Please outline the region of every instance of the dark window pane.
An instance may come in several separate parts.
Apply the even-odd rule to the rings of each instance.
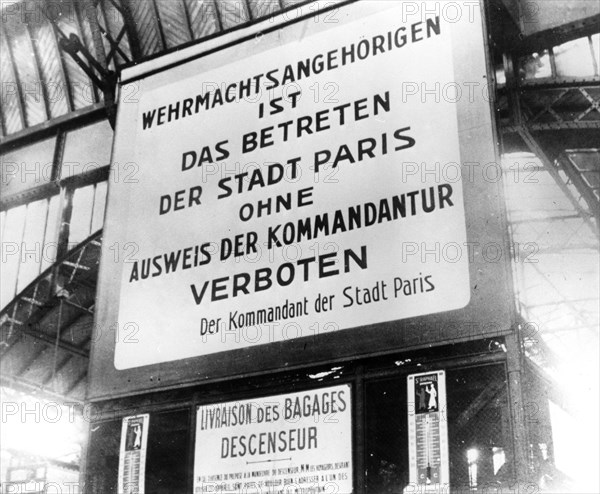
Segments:
[[[91,427],[90,440],[86,465],[87,482],[85,488],[85,492],[91,494],[111,494],[117,492],[118,469],[121,427],[122,423],[121,420],[95,424]]]
[[[368,383],[366,387],[366,428],[365,432],[366,450],[366,485],[368,494],[399,493],[408,483],[408,450],[406,376]]]
[[[177,494],[187,492],[188,478],[188,457],[190,432],[189,427],[189,410],[176,411],[150,414],[146,466],[145,492],[153,494]],[[108,494],[117,493],[118,470],[122,423],[122,419],[93,425],[90,440],[89,454],[87,464],[87,485],[86,494]]]
[[[191,435],[189,428],[189,410],[182,410],[178,411],[151,414],[150,422],[146,468],[146,492],[154,494],[177,494],[187,492],[188,478],[188,461],[189,439]]]
[[[447,396],[447,414],[442,414],[443,420],[447,417],[450,466],[450,487],[453,492],[463,492],[509,485],[513,477],[510,421],[504,365],[487,365],[473,368],[446,370]],[[365,459],[367,492],[371,494],[400,493],[409,484],[407,391],[406,374],[395,378],[366,382]]]
[[[450,472],[451,488],[464,490],[490,488],[509,483],[512,478],[512,449],[510,445],[511,432],[504,365],[489,365],[485,366],[447,371],[447,401],[449,428]]]

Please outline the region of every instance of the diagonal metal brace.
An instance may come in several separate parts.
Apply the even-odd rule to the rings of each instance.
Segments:
[[[76,34],[71,33],[68,38],[59,30],[61,36],[60,45],[63,50],[68,53],[94,83],[98,87],[105,93],[109,92],[113,93],[117,80],[116,75],[113,71],[106,69],[92,56]]]
[[[113,71],[108,69],[106,56],[102,42],[100,29],[96,15],[88,16],[96,57],[94,57],[74,32],[67,36],[55,20],[46,15],[47,20],[54,26],[55,31],[60,38],[59,43],[60,48],[70,56],[85,73],[97,88],[101,90],[104,96],[105,108],[110,125],[114,128],[116,117],[116,107],[115,98],[118,75]],[[91,12],[95,10],[96,4],[94,0],[81,0],[83,7],[86,11]]]

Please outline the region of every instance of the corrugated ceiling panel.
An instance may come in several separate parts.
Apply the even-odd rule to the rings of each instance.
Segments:
[[[89,342],[93,324],[93,317],[91,314],[80,312],[79,317],[75,317],[72,323],[65,326],[66,327],[62,330],[61,341],[82,348]]]
[[[250,20],[250,17],[245,0],[221,0],[216,2],[218,7],[223,29],[230,29],[235,27]]]
[[[60,371],[56,374],[55,389],[57,393],[64,395],[71,395],[73,386],[77,386],[78,382],[81,382],[82,378],[84,379],[87,373],[88,360],[83,358],[84,357],[73,356]]]
[[[32,30],[33,40],[38,51],[40,76],[45,84],[49,110],[51,118],[55,118],[68,112],[66,89],[67,90],[66,82],[63,77],[60,62],[60,56],[51,25],[48,23],[42,23],[35,26]]]
[[[46,117],[41,85],[37,73],[31,40],[24,24],[15,25],[15,31],[9,35],[9,41],[12,51],[15,67],[22,90],[27,126],[30,126],[44,122]]]
[[[73,399],[81,401],[85,398],[87,387],[87,380],[84,376],[74,388],[70,391],[69,396]],[[87,377],[87,372],[86,375]]]
[[[249,3],[253,19],[258,19],[270,16],[277,13],[281,10],[281,3],[276,0],[249,0],[248,3]]]
[[[44,368],[44,373],[40,379],[43,386],[46,386],[52,389],[52,381],[55,373],[54,368],[54,358],[52,363]],[[56,363],[56,369],[60,372],[68,363],[72,359],[72,355],[66,352],[62,352],[59,354],[57,354]]]
[[[93,42],[91,29],[87,15],[79,8],[77,18],[81,36],[80,37],[82,44],[85,46],[92,57],[96,58],[96,53]],[[94,93],[93,91],[94,102],[99,101],[102,97],[102,91],[94,85],[93,86]],[[96,11],[94,10],[92,15],[96,15]]]
[[[2,55],[0,58],[0,69],[2,80],[4,84],[4,93],[1,108],[5,133],[10,134],[18,131],[22,129],[20,106],[16,89],[17,85],[16,81],[13,75],[10,58],[7,56],[8,52],[8,45],[5,36],[4,30],[0,30],[0,51]]]
[[[38,383],[42,383],[48,373],[48,369],[52,369],[54,361],[54,349],[52,346],[41,343],[37,343],[36,347],[40,347],[32,352],[31,358],[36,357],[34,361],[29,365],[27,369],[22,372],[21,376],[28,381]],[[59,349],[59,352],[62,357],[63,352]],[[42,352],[38,354],[34,353],[37,351]]]
[[[100,2],[97,6],[97,14],[98,24],[102,30],[112,37],[113,35],[110,28],[107,24],[107,22],[105,19],[105,13],[104,2]],[[108,40],[107,36],[102,36],[104,50],[105,54],[109,55],[110,49],[110,44]],[[115,69],[114,63],[114,59],[111,58],[108,62],[108,67],[113,70]],[[121,63],[121,59],[120,55],[116,55],[116,60]],[[118,30],[117,33],[118,36]]]
[[[143,56],[149,56],[162,50],[163,48],[153,3],[151,0],[145,1],[141,1],[129,0],[129,4],[135,26],[139,39]]]
[[[3,349],[2,357],[0,360],[0,374],[4,376],[18,376],[24,371],[26,371],[33,361],[32,357],[40,353],[39,348],[46,348],[43,344],[25,336],[15,341],[11,342],[11,346],[7,349]]]
[[[62,52],[65,67],[69,81],[73,104],[74,109],[79,109],[93,104],[95,100],[92,84],[88,77],[72,58],[67,53]],[[56,25],[68,38],[72,32],[81,39],[81,35],[77,25],[75,23],[73,17],[69,18],[58,17]]]
[[[305,0],[281,0],[282,4],[284,8],[290,7],[301,3],[305,3],[307,1]]]
[[[113,40],[117,40],[125,24],[123,16],[119,10],[109,1],[98,2],[97,11],[98,22],[105,28]],[[132,59],[130,44],[128,36],[124,34],[119,43],[119,47],[128,58]],[[117,51],[114,56],[118,66],[124,64],[126,61]],[[110,45],[104,37],[105,53],[108,55],[110,51]],[[113,63],[112,56],[110,62]],[[110,67],[114,69],[115,66]]]
[[[192,39],[187,19],[187,14],[182,0],[155,0],[159,14],[160,22],[168,49],[191,41]]]
[[[192,28],[194,39],[200,39],[220,31],[219,19],[218,18],[216,8],[213,0],[185,0],[190,19],[190,23]]]

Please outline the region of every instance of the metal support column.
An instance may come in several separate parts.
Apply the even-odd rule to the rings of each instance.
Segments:
[[[506,337],[508,385],[509,404],[513,427],[514,453],[514,475],[519,483],[525,482],[529,480],[528,444],[528,434],[524,411],[523,386],[523,370],[521,358],[521,349],[518,334],[514,333]]]
[[[82,5],[90,27],[94,49],[94,54],[99,64],[105,71],[109,71],[108,63],[106,55],[101,31],[97,16],[97,9],[92,0],[83,0]],[[108,119],[113,129],[116,117],[115,90],[114,86],[111,84],[103,91]]]

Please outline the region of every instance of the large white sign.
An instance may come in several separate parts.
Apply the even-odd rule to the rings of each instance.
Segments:
[[[132,180],[118,180],[110,194],[118,195],[127,233],[120,248],[127,248],[122,271],[118,312],[119,328],[132,329],[134,339],[117,337],[114,365],[120,370],[294,338],[462,308],[470,301],[468,257],[447,246],[465,247],[466,237],[456,104],[451,87],[437,95],[421,95],[423,87],[439,91],[439,84],[455,82],[449,21],[438,15],[409,14],[398,6],[356,17],[369,1],[341,8],[336,24],[314,27],[307,21],[305,34],[291,35],[284,30],[264,34],[269,49],[256,53],[249,41],[187,63],[185,77],[142,93],[136,121],[129,122],[137,172]],[[235,49],[249,52],[242,59]],[[128,123],[120,120],[118,132]],[[353,11],[354,21],[344,20]]]
[[[197,412],[194,477],[194,493],[213,492],[231,493],[250,492],[275,494],[294,492],[333,492],[344,494],[352,493],[352,455],[351,392],[349,384],[315,390],[256,399],[201,406]]]

